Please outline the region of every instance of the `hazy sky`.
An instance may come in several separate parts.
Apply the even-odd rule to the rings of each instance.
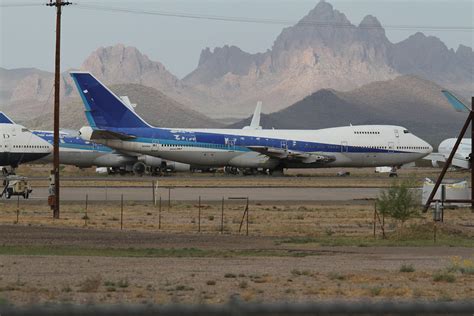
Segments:
[[[62,45],[62,70],[73,67],[79,67],[85,58],[96,48],[121,43],[134,46],[154,60],[162,62],[171,72],[179,77],[183,77],[197,66],[200,53],[203,48],[227,45],[235,45],[248,52],[262,52],[271,47],[274,40],[285,25],[200,20],[139,14],[100,11],[84,9],[81,5],[90,4],[148,10],[237,17],[246,17],[262,19],[278,19],[296,22],[317,4],[320,0],[191,0],[117,1],[110,0],[94,1],[71,0],[80,5],[66,6],[63,12]],[[417,31],[417,27],[433,26],[438,27],[451,27],[455,26],[470,27],[470,31],[422,30],[425,34],[439,37],[451,48],[456,48],[461,44],[473,47],[474,35],[472,31],[474,16],[474,0],[448,0],[444,1],[430,0],[328,0],[336,9],[344,13],[352,23],[357,25],[365,15],[371,14],[377,17],[383,25],[392,26],[406,25],[415,26],[410,30],[386,29],[387,36],[393,42],[401,41]],[[55,9],[40,5],[47,0],[0,0],[1,40],[0,66],[5,68],[34,67],[49,71],[53,70],[54,56]],[[5,7],[5,5],[23,3],[37,3],[36,7]]]

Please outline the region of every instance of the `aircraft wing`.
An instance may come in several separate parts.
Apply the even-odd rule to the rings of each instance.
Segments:
[[[135,139],[136,137],[132,135],[105,130],[99,130],[95,129],[92,133],[90,139],[90,140],[105,139],[111,139],[126,140]]]
[[[248,146],[249,149],[262,154],[266,155],[270,157],[279,159],[284,160],[298,161],[304,163],[326,163],[334,161],[335,157],[320,153],[310,153],[298,151],[287,150],[282,148],[278,148],[262,146]]]
[[[433,166],[438,166],[438,163],[445,163],[447,159],[448,158],[444,155],[440,153],[431,153],[423,158],[423,159],[431,161]],[[468,159],[457,156],[454,156],[451,165],[454,167],[464,169],[469,169],[470,167],[470,163]]]

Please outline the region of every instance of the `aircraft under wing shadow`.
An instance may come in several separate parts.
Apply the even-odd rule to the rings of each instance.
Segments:
[[[251,150],[268,156],[272,158],[276,158],[281,160],[296,161],[304,163],[327,163],[335,161],[336,157],[320,153],[312,153],[297,151],[290,150],[282,148],[278,148],[262,146],[247,146],[247,148]]]

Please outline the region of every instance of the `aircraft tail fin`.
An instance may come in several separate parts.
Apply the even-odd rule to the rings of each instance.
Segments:
[[[76,85],[85,107],[85,113],[90,126],[95,129],[122,128],[132,128],[149,127],[151,126],[147,123],[116,95],[90,73],[88,72],[75,72],[69,72]]]
[[[15,124],[13,120],[8,117],[5,113],[1,112],[0,113],[0,123],[7,124]]]
[[[258,101],[252,118],[249,126],[246,126],[242,129],[262,129],[262,127],[260,125],[260,119],[261,113],[262,101]]]
[[[442,92],[448,101],[453,107],[457,112],[470,112],[471,110],[472,109],[457,98],[454,94],[447,90],[442,90]]]

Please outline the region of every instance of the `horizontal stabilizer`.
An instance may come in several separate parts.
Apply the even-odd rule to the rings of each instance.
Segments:
[[[91,135],[90,140],[104,139],[117,140],[128,140],[135,139],[136,137],[132,135],[128,135],[123,133],[114,132],[105,130],[99,130],[95,129],[97,130],[93,130]]]

